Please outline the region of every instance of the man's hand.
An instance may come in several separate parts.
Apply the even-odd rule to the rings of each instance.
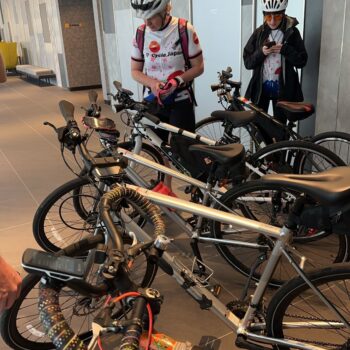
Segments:
[[[10,308],[18,297],[20,293],[22,280],[19,274],[8,264],[6,262],[1,256],[0,259],[0,313],[6,309]]]
[[[279,54],[281,50],[282,46],[282,44],[277,44],[273,46],[272,47],[273,53],[275,53]]]
[[[263,46],[262,50],[265,56],[267,56],[273,53],[278,53],[276,54],[280,53],[282,46],[282,44],[277,44],[269,48],[267,46]]]
[[[161,86],[157,93],[157,95],[158,103],[162,105],[162,100],[169,96],[170,95],[175,91],[178,86],[178,82],[176,79],[172,79],[168,81],[162,86]]]
[[[157,80],[153,80],[149,87],[154,95],[157,96],[158,92],[160,88],[163,84],[162,82]]]
[[[268,48],[267,46],[263,46],[262,49],[263,52],[265,56],[267,56],[272,53],[273,53],[273,51],[272,47]]]

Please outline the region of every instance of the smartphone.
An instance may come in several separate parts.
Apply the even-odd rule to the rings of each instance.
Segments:
[[[274,41],[270,41],[264,44],[264,47],[265,45],[268,49],[271,48],[271,47],[276,45],[276,42]]]
[[[43,272],[50,276],[55,277],[62,280],[67,280],[75,278],[78,279],[83,279],[85,275],[85,264],[83,260],[65,256],[55,256],[53,253],[45,252],[33,249],[26,249],[23,255],[22,260],[22,265],[27,272]]]

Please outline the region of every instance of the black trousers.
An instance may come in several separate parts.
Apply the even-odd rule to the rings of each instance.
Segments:
[[[168,105],[160,106],[155,105],[150,112],[154,114],[161,119],[161,121],[165,122],[177,127],[191,132],[195,132],[195,115],[193,102],[189,99],[184,100],[176,102]],[[155,132],[163,141],[168,142],[169,132],[164,130],[154,129]]]

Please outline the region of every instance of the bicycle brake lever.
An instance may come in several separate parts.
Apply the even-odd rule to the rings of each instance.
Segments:
[[[43,125],[48,126],[49,126],[54,129],[56,133],[58,132],[56,126],[51,123],[47,121],[43,122]]]

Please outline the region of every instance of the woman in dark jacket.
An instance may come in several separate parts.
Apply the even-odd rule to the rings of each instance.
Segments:
[[[295,18],[287,16],[285,10],[289,0],[262,0],[264,15],[264,24],[255,30],[245,47],[243,56],[245,67],[254,72],[246,92],[246,97],[266,111],[267,111],[271,100],[273,104],[275,116],[278,117],[275,112],[275,107],[277,100],[284,100],[296,102],[303,101],[303,96],[297,72],[297,68],[302,68],[306,65],[308,56],[302,39],[299,31],[295,26],[299,23]]]

